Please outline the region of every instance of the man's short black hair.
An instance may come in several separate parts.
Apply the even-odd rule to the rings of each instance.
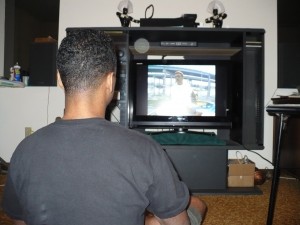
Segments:
[[[92,90],[100,84],[105,75],[116,70],[116,54],[110,36],[102,31],[93,29],[77,29],[68,32],[67,36],[62,41],[59,48],[57,56],[57,68],[60,74],[65,90],[66,94],[70,94],[82,91]]]

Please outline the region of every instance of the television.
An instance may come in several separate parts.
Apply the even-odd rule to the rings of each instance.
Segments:
[[[231,99],[232,93],[230,86],[232,78],[232,62],[229,60],[195,60],[189,59],[181,60],[177,59],[173,60],[152,60],[132,60],[129,73],[129,128],[164,128],[174,130],[203,129],[228,129],[232,128],[231,107],[232,103]]]

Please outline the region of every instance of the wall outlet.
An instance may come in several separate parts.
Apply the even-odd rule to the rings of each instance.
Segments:
[[[25,127],[25,137],[26,137],[32,134],[33,132],[32,127]]]

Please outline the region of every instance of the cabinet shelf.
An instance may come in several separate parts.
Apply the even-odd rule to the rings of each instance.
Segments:
[[[233,47],[229,48],[228,47],[224,48],[210,48],[212,47],[207,48],[203,47],[199,48],[191,47],[169,47],[153,46],[149,48],[149,50],[144,54],[147,55],[160,55],[181,56],[186,56],[184,55],[193,56],[213,56],[230,57],[236,54],[241,51],[241,48],[237,47]],[[133,55],[141,55],[141,53],[137,52],[135,48],[132,46],[130,46],[129,49]]]

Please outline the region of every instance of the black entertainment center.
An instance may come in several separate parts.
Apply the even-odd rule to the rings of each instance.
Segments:
[[[251,149],[256,150],[263,149],[264,105],[264,29],[237,29],[181,27],[102,27],[96,29],[103,30],[112,36],[118,55],[118,68],[116,89],[119,93],[119,98],[115,104],[120,110],[119,123],[123,126],[143,132],[155,131],[171,133],[180,131],[185,135],[200,129],[201,134],[207,130],[216,130],[216,138],[225,141],[225,145],[162,145],[170,157],[181,178],[186,182],[192,192],[227,192],[227,150]],[[185,82],[191,90],[191,98],[185,102],[180,100],[188,89],[182,86],[174,92],[178,71],[183,72]],[[67,33],[75,29],[87,29],[85,28],[68,28]],[[171,99],[175,95],[177,103]]]

